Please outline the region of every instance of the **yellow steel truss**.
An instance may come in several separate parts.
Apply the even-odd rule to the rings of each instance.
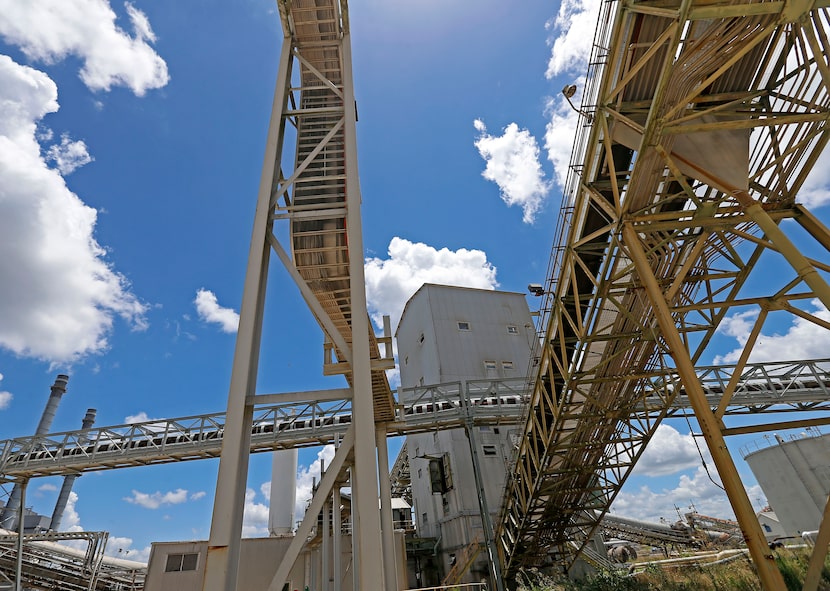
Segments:
[[[738,359],[739,369],[747,363],[763,327],[772,315],[791,314],[827,329],[830,325],[810,308],[813,298],[830,307],[826,260],[804,256],[780,227],[786,218],[789,233],[801,227],[825,256],[830,232],[796,201],[799,190],[828,140],[830,69],[826,2],[736,2],[671,0],[603,3],[570,180],[548,281],[539,364],[515,473],[508,488],[497,538],[508,573],[524,566],[560,565],[567,569],[584,548],[672,402],[678,385],[662,383],[663,412],[648,414],[643,410],[662,374],[679,374],[767,590],[783,587],[724,441],[723,416],[738,380],[730,381],[714,411],[707,402],[694,366],[712,355],[711,342],[724,319],[737,311],[753,311],[756,322]],[[759,277],[769,265],[778,265],[774,275]]]

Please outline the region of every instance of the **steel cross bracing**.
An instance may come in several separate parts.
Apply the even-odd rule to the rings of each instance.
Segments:
[[[225,432],[225,412],[96,428],[0,441],[0,480],[49,476],[218,457]],[[516,424],[524,413],[527,391],[525,379],[514,378],[501,380],[481,380],[425,386],[402,390],[401,397],[404,402],[396,407],[394,420],[386,424],[389,436],[462,427],[470,417],[476,425]],[[318,446],[340,441],[353,421],[351,399],[256,406],[253,416],[250,445],[251,453],[299,447]]]
[[[348,8],[345,0],[276,0],[284,35],[253,227],[232,372],[203,589],[232,591],[237,583],[244,500],[250,449],[270,255],[276,252],[325,334],[324,372],[345,374],[351,393],[353,427],[335,456],[344,471],[348,469],[356,515],[353,542],[356,588],[393,588],[395,563],[386,556],[394,544],[390,502],[382,502],[378,511],[378,464],[387,452],[377,446],[383,423],[394,418],[394,400],[383,370],[393,367],[391,335],[384,335],[384,356],[370,326],[366,304],[356,138],[356,108],[353,83]],[[286,221],[290,255],[277,238],[276,221]],[[280,573],[287,572],[281,564],[270,586],[281,590]],[[294,561],[290,551],[282,563]],[[324,498],[329,491],[317,489]],[[332,487],[333,478],[324,479]]]
[[[70,474],[219,457],[225,431],[226,413],[213,413],[201,415],[87,429],[0,441],[0,480],[10,481],[25,478]],[[469,416],[476,425],[518,424],[527,411],[528,390],[526,379],[477,380],[420,386],[401,390],[394,420],[386,424],[389,436],[463,427]],[[787,413],[830,410],[830,359],[799,362],[772,362],[745,365],[726,415]],[[328,402],[309,401],[257,405],[253,414],[250,445],[251,453],[334,443],[344,435],[352,420],[350,398],[335,399],[336,390]],[[736,366],[714,366],[697,368],[710,406],[717,409],[724,389],[734,374]],[[657,417],[664,412],[659,385],[679,383],[676,375],[670,373],[652,380],[654,385],[644,399],[644,411]],[[393,489],[405,492],[409,469],[400,453],[392,470]],[[669,415],[680,415],[690,408],[688,397],[682,389],[669,410]],[[294,393],[272,395],[277,398],[297,397]]]
[[[662,418],[670,412],[677,388],[666,387],[660,395],[662,412],[646,412],[653,379],[674,370],[679,376],[740,523],[764,588],[780,588],[781,582],[723,439],[722,420],[738,379],[727,383],[713,412],[693,366],[713,357],[712,338],[727,316],[741,312],[753,325],[744,347],[734,355],[742,368],[764,328],[772,318],[811,323],[825,331],[830,325],[810,300],[830,304],[826,275],[830,232],[796,200],[801,186],[826,144],[830,77],[827,2],[730,2],[687,0],[635,1],[602,3],[584,95],[570,178],[546,287],[545,314],[540,325],[542,348],[516,470],[506,495],[499,535],[503,560],[509,574],[524,566],[556,565],[568,569],[592,535]],[[805,257],[778,225],[786,219],[789,234],[799,233],[820,259]]]
[[[327,343],[327,357],[334,348],[338,362],[326,358],[326,373],[343,373],[352,383],[352,373],[348,359],[352,344],[351,318],[352,314],[349,243],[347,237],[347,191],[346,144],[347,115],[353,115],[356,105],[345,102],[342,37],[347,31],[347,13],[341,13],[337,1],[323,2],[280,2],[284,30],[291,33],[292,68],[299,68],[298,85],[286,88],[287,102],[282,113],[282,126],[288,124],[296,130],[295,166],[288,177],[279,166],[271,197],[272,219],[289,220],[293,267],[316,302],[312,306],[333,344]],[[369,330],[370,355],[373,360],[372,389],[376,420],[391,420],[393,400],[385,370],[394,368],[391,352],[391,337],[386,337],[386,354],[382,359],[378,341],[373,331]],[[283,254],[272,232],[266,237]],[[285,83],[291,84],[293,72],[286,77]],[[287,144],[284,134],[279,143]]]

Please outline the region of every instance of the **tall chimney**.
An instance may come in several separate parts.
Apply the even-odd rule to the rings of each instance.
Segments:
[[[74,474],[65,476],[51,519],[50,526],[50,531],[59,531],[59,529],[66,506],[75,481],[79,475]],[[96,415],[96,409],[88,409],[86,414],[82,422],[82,430],[90,429],[94,423]],[[82,435],[78,440],[82,443],[86,440],[86,436]]]
[[[51,388],[51,393],[44,410],[37,428],[35,432],[35,436],[47,434],[50,429],[62,396],[66,391],[69,376],[60,373],[56,378],[55,382]],[[21,491],[18,485],[15,485],[12,491],[0,517],[0,527],[9,530],[14,530],[17,526],[17,513],[20,505]]]

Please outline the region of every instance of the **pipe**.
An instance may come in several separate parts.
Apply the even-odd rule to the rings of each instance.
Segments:
[[[25,522],[24,518],[25,496],[26,490],[28,483],[28,479],[23,481],[19,488],[20,492],[20,497],[18,523],[19,523],[17,543],[17,551],[15,575],[15,587],[16,591],[23,591],[22,580],[22,569],[23,547],[24,528]]]
[[[80,475],[75,474],[65,476],[63,482],[50,522],[50,531],[59,531],[60,526],[67,503],[75,481]],[[82,421],[82,429],[86,430],[93,426],[97,412],[96,409],[88,409],[86,414]],[[83,436],[82,441],[86,440]]]
[[[38,425],[34,434],[36,437],[47,433],[50,429],[62,396],[66,391],[67,384],[69,377],[64,374],[59,374],[56,378],[55,382],[51,388],[51,393]],[[0,517],[0,524],[6,529],[13,530],[16,526],[16,519],[15,515],[21,503],[21,491],[20,486],[16,484],[13,488],[6,505]]]
[[[330,573],[331,556],[330,555],[331,542],[330,537],[331,502],[327,501],[323,506],[322,519],[322,540],[320,552],[321,558],[321,589],[324,591],[330,591],[331,578]]]
[[[332,568],[334,577],[333,591],[342,591],[342,560],[341,539],[342,529],[341,498],[340,485],[336,484],[332,493],[332,512],[333,523],[332,528],[333,538],[332,542],[333,562]]]
[[[389,475],[389,466],[386,425],[384,424],[376,429],[376,442],[378,458],[378,474],[380,489],[382,548],[382,556],[384,567],[384,579],[386,591],[398,591],[394,529],[391,501],[391,485]]]

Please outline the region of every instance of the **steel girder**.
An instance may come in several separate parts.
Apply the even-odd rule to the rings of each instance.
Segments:
[[[772,311],[791,314],[827,330],[830,324],[807,305],[815,297],[828,306],[827,261],[803,257],[780,232],[780,220],[793,218],[826,250],[830,234],[795,200],[799,189],[828,140],[826,128],[830,110],[826,3],[770,2],[681,2],[609,2],[602,5],[569,182],[546,289],[545,314],[540,325],[541,348],[524,440],[520,443],[516,471],[507,491],[499,533],[502,557],[509,573],[524,566],[557,565],[567,570],[591,536],[679,391],[675,386],[654,392],[654,376],[677,372],[699,422],[721,426],[703,430],[714,456],[722,459],[721,479],[734,480],[725,446],[720,446],[722,420],[762,327]],[[715,412],[708,408],[699,378],[688,368],[712,355],[711,340],[727,315],[740,311],[755,317],[755,327],[737,358],[739,370],[723,388]],[[782,255],[797,271],[756,280],[758,273]],[[741,511],[737,482],[729,496],[746,530],[753,528]],[[645,412],[659,399],[662,412]]]
[[[357,586],[384,587],[384,561],[371,560],[381,552],[381,518],[378,510],[376,424],[393,419],[394,401],[384,372],[392,363],[391,338],[386,338],[383,359],[368,319],[364,284],[362,227],[357,163],[356,120],[348,13],[345,0],[277,0],[284,35],[244,286],[206,564],[203,589],[231,591],[236,588],[245,490],[253,425],[253,417],[267,283],[272,249],[278,255],[325,333],[326,347],[337,352],[337,362],[324,361],[323,373],[342,373],[350,385],[354,436],[350,441],[354,449],[344,450],[339,457],[348,457],[353,500],[362,519],[353,539]],[[287,220],[291,256],[280,243],[275,232],[275,220]],[[382,533],[385,541],[392,540],[391,527]],[[389,503],[382,503],[381,511],[392,515]]]
[[[0,441],[0,481],[80,473],[219,457],[225,430],[226,413],[199,415],[85,429]],[[387,423],[387,432],[391,436],[463,427],[470,419],[476,426],[521,424],[528,410],[529,390],[523,377],[418,386],[402,390],[394,421]],[[264,401],[255,407],[252,421],[250,453],[329,444],[338,441],[352,422],[351,399],[336,399],[340,391],[328,391],[329,401],[319,402],[325,393],[283,393],[257,396]],[[771,415],[830,410],[830,359],[797,362],[770,362],[745,365],[724,415]],[[658,416],[664,412],[664,388],[679,388],[668,416],[683,416],[692,408],[676,373],[652,376],[645,399],[645,412]],[[713,366],[696,368],[710,408],[718,409],[723,393],[736,371],[736,366]],[[391,472],[393,489],[407,495],[408,469],[405,451],[398,458]],[[297,401],[272,404],[266,401],[291,399]]]

